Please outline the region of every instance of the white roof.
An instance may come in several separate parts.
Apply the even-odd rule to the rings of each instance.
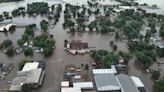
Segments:
[[[28,71],[33,70],[38,68],[39,64],[39,62],[28,62],[30,63],[26,63],[23,68],[22,71]]]
[[[93,83],[91,82],[76,82],[78,83],[73,83],[73,87],[75,88],[86,89],[93,89]]]
[[[120,87],[119,86],[115,86],[109,85],[111,86],[107,85],[109,86],[105,86],[98,88],[99,91],[110,90],[120,90]]]
[[[117,73],[116,69],[114,65],[113,66],[112,64],[111,69],[93,69],[93,74],[107,74],[111,73],[112,74],[116,74]]]
[[[75,78],[73,79],[81,79],[81,75],[77,75],[73,77]]]
[[[5,26],[1,26],[0,29],[0,31],[4,31]]]
[[[27,76],[26,83],[38,83],[42,73],[42,69],[41,68],[39,69],[33,70],[29,72]]]
[[[81,89],[79,88],[61,88],[61,92],[81,92]]]
[[[9,30],[9,28],[15,24],[8,24],[5,26],[6,30],[10,31]]]
[[[144,87],[144,85],[141,80],[137,77],[133,76],[130,77],[130,78],[136,87]]]
[[[61,83],[61,87],[69,87],[69,82],[67,81],[62,81]]]

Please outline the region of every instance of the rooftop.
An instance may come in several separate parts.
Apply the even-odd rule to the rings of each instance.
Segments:
[[[61,83],[61,87],[69,87],[69,81],[62,81]]]
[[[13,90],[11,91],[16,90],[21,90],[21,86],[25,83],[32,84],[39,83],[39,80],[42,73],[42,69],[34,69],[36,70],[26,71],[18,71],[16,76],[12,81],[10,86],[10,90]]]
[[[70,48],[72,49],[76,49],[74,50],[79,49],[77,50],[81,49],[85,49],[88,48],[88,43],[84,43],[79,40],[74,41],[74,39],[70,44]]]
[[[117,79],[118,79],[120,84],[123,91],[121,92],[138,92],[138,90],[135,86],[130,79],[128,75],[123,74],[119,74],[118,76],[117,74]]]
[[[106,74],[110,73],[113,74],[117,74],[117,72],[115,66],[114,65],[110,67],[112,68],[110,69],[93,69],[93,74]]]
[[[98,91],[102,91],[117,90],[121,90],[121,88],[119,84],[117,79],[116,78],[113,74],[97,74],[99,75],[94,75],[94,77],[96,85]]]
[[[81,92],[81,89],[79,88],[61,88],[61,92]]]
[[[75,88],[86,89],[93,89],[93,83],[91,82],[76,82],[78,83],[73,83],[73,87]]]
[[[39,62],[28,62],[30,63],[26,63],[23,68],[22,71],[28,71],[33,70],[38,68],[39,64]]]
[[[137,77],[133,76],[130,77],[130,78],[136,87],[144,87],[144,85],[141,80]]]

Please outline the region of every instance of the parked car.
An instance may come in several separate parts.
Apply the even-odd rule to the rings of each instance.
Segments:
[[[2,63],[0,63],[0,71],[3,71],[6,65]]]
[[[3,73],[5,75],[6,75],[11,71],[14,66],[14,64],[12,63],[10,63],[4,68]]]
[[[23,48],[16,48],[16,53],[19,54],[23,52]]]

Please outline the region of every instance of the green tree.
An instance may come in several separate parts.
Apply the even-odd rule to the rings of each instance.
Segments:
[[[155,82],[153,86],[154,87],[154,91],[157,92],[164,92],[164,78],[162,79],[161,79]]]
[[[46,31],[48,28],[48,22],[47,21],[43,19],[40,23],[40,26],[42,30]]]
[[[7,50],[6,54],[9,56],[13,56],[15,52],[15,49],[13,47],[9,47]]]
[[[27,56],[33,55],[33,51],[32,48],[28,47],[26,50],[25,48],[24,55]]]
[[[21,91],[22,90],[21,92],[31,92],[32,88],[33,87],[29,84],[23,84],[22,87]]]
[[[87,70],[89,70],[89,65],[87,64],[85,64],[85,70],[89,71]]]
[[[3,48],[7,48],[13,44],[11,40],[7,39],[8,40],[4,40],[2,44],[3,46]]]
[[[155,55],[154,51],[149,51],[143,50],[145,51],[141,51],[137,53],[137,58],[141,64],[144,69],[148,69],[153,62],[156,61],[156,53]]]
[[[115,34],[115,38],[116,40],[120,38],[119,33],[117,31]]]
[[[117,45],[113,45],[113,51],[116,51],[118,49]]]
[[[34,36],[34,32],[32,28],[29,26],[27,26],[24,33],[27,34],[28,34],[28,35],[33,37]]]
[[[18,66],[19,70],[22,70],[24,66],[28,61],[25,59],[23,59],[18,62]]]
[[[49,12],[49,8],[48,3],[42,2],[35,2],[31,4],[27,4],[27,12],[29,15],[36,14],[47,14]]]
[[[163,37],[164,37],[164,28],[161,28],[160,31],[160,36]]]
[[[44,48],[43,52],[44,56],[49,56],[53,54],[53,48]]]
[[[18,39],[17,42],[18,45],[21,46],[26,42],[22,39]]]
[[[152,74],[151,78],[154,80],[158,80],[160,76],[160,72],[158,71],[153,71]]]
[[[24,41],[28,41],[29,37],[28,38],[28,34],[24,33],[22,36],[22,38]]]

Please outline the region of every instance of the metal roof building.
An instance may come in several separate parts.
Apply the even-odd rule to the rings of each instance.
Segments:
[[[34,69],[36,70],[26,71],[18,71],[16,77],[12,80],[9,91],[11,92],[16,91],[20,92],[21,90],[22,85],[26,83],[29,84],[34,84],[35,88],[36,87],[42,84],[43,78],[45,73],[43,73],[45,72],[41,70],[43,69]]]
[[[112,64],[111,69],[93,69],[93,73],[94,75],[97,74],[106,74],[110,73],[113,74],[117,74],[117,71],[114,65],[113,66]]]
[[[61,88],[61,92],[81,92],[81,89],[79,88],[74,88],[70,87],[72,88]]]
[[[119,74],[118,76],[117,74],[117,78],[119,81],[120,86],[121,84],[121,88],[122,92],[139,92],[137,88],[136,86],[135,88],[135,86],[130,79],[128,75],[123,74]]]
[[[39,64],[39,62],[29,62],[25,64],[22,70],[23,71],[28,71],[33,70],[38,68]]]
[[[141,80],[137,77],[133,76],[130,77],[130,78],[136,87],[144,87],[144,85]]]
[[[93,83],[91,82],[76,82],[78,83],[73,83],[73,87],[75,88],[79,88],[83,90],[84,88],[84,90],[87,89],[93,89]]]
[[[139,92],[147,92],[147,91],[144,86],[144,85],[141,80],[137,77],[133,76],[130,77],[130,78],[136,87],[138,88]]]
[[[103,91],[107,92],[105,91],[116,92],[121,92],[121,88],[119,84],[117,79],[116,78],[113,74],[96,74],[98,75],[94,75],[95,83],[96,83],[96,87],[98,92],[105,92]]]

